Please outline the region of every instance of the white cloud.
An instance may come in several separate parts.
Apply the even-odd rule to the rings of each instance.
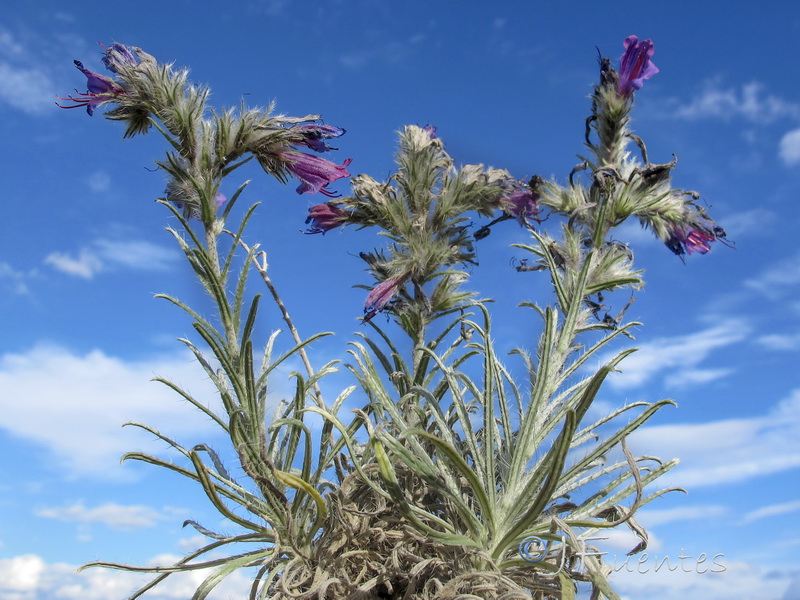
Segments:
[[[661,525],[689,520],[706,520],[723,516],[728,512],[728,508],[720,505],[704,505],[688,506],[689,505],[666,509],[654,509],[647,507],[636,513],[636,519],[647,528],[656,527]]]
[[[653,232],[646,229],[636,220],[632,219],[628,219],[621,225],[615,229],[615,236],[625,241],[635,249],[638,245],[653,244],[663,244],[656,237]]]
[[[3,567],[7,566],[11,566],[3,576],[0,585],[10,591],[21,592],[26,592],[35,590],[37,583],[40,579],[45,568],[44,561],[37,556],[31,555],[23,555],[10,560],[0,560],[0,574],[4,571]]]
[[[672,388],[683,388],[696,385],[705,384],[724,377],[732,373],[733,369],[685,369],[672,376],[665,377],[665,382],[666,386]]]
[[[638,448],[646,448],[648,454],[664,457],[680,456],[681,464],[659,480],[664,487],[675,486],[693,488],[745,481],[761,476],[800,468],[800,389],[796,389],[776,406],[761,416],[745,419],[724,419],[703,423],[666,425],[642,428],[631,435],[631,444]],[[764,403],[763,397],[753,402]]]
[[[784,134],[779,143],[779,156],[786,166],[792,166],[800,164],[800,129],[796,129]]]
[[[778,515],[783,515],[795,512],[800,512],[800,501],[794,501],[783,503],[770,505],[757,509],[746,514],[743,519],[743,523],[747,523]]]
[[[54,252],[46,256],[43,263],[52,267],[66,274],[86,279],[91,279],[99,272],[103,269],[103,262],[97,254],[90,250],[86,249],[82,249],[76,258],[60,252]]]
[[[621,373],[614,373],[608,380],[611,386],[618,389],[627,389],[641,386],[660,373],[665,371],[671,373],[667,382],[674,386],[687,379],[692,384],[713,380],[730,373],[724,369],[704,370],[694,368],[701,362],[706,359],[713,350],[732,344],[745,338],[749,331],[741,321],[729,320],[709,329],[682,336],[656,339],[640,346],[638,351],[624,359],[620,366]],[[606,356],[601,362],[610,358]]]
[[[187,552],[191,552],[208,544],[210,540],[206,536],[200,534],[187,538],[181,538],[177,543],[178,547],[179,547]]]
[[[77,573],[78,566],[64,563],[46,563],[40,556],[29,554],[0,560],[0,600],[37,600],[46,599],[81,600],[108,600],[112,598],[125,598],[154,578],[153,574],[132,573],[105,569],[93,568]],[[210,574],[210,570],[171,575],[145,596],[150,600],[174,600],[191,597],[201,582]],[[246,572],[238,571],[227,578],[208,596],[209,600],[247,597],[251,581]],[[173,564],[179,557],[165,555],[153,559],[152,564]]]
[[[99,254],[106,264],[117,265],[140,270],[165,270],[169,268],[170,263],[178,257],[177,253],[172,247],[168,248],[145,241],[139,240],[115,241],[104,239],[100,239],[93,242]]]
[[[796,121],[800,120],[800,103],[790,101],[765,91],[764,86],[758,82],[750,82],[738,88],[721,86],[719,80],[712,80],[705,85],[701,92],[688,101],[671,99],[671,108],[666,111],[674,117],[687,120],[718,119],[728,121],[737,119],[759,126],[783,120]],[[793,129],[783,135],[778,145],[778,157],[788,167],[800,165],[800,129]],[[759,159],[757,153],[744,159],[742,168],[752,167]],[[754,132],[750,131],[744,134],[752,142],[755,138]]]
[[[5,105],[31,116],[59,114],[55,104],[57,97],[74,94],[74,88],[86,89],[86,78],[76,70],[67,68],[71,61],[65,59],[84,55],[89,46],[83,38],[73,34],[48,32],[17,25],[12,29],[0,25],[0,106]],[[61,13],[50,12],[47,17],[58,19]]]
[[[410,56],[419,52],[420,47],[427,37],[424,33],[415,33],[402,40],[383,40],[370,46],[366,49],[341,54],[338,58],[339,64],[348,69],[356,71],[378,62],[395,65],[404,63]]]
[[[600,551],[606,553],[604,560],[621,562],[625,560],[624,556],[641,543],[641,538],[637,535],[629,528],[625,526],[621,526],[611,529],[602,529],[592,536],[595,539],[589,544],[595,547]],[[647,545],[648,550],[659,550],[663,545],[661,539],[654,535],[651,531],[647,531],[648,536]],[[637,512],[636,518],[639,522],[639,513]]]
[[[88,179],[87,183],[92,192],[101,193],[108,191],[110,189],[111,179],[107,173],[102,171],[98,171],[91,174]]]
[[[168,379],[220,414],[224,414],[216,389],[188,351],[154,356],[139,361],[126,361],[96,350],[81,355],[55,345],[39,344],[27,352],[0,354],[0,386],[3,408],[0,412],[0,427],[15,436],[34,442],[50,452],[44,465],[70,478],[83,477],[118,480],[131,477],[130,472],[119,464],[120,455],[137,449],[159,456],[162,452],[174,459],[174,453],[165,448],[165,444],[139,428],[120,426],[125,422],[138,422],[153,427],[189,448],[203,442],[228,448],[229,442],[210,419],[165,385],[150,380],[156,376]],[[268,402],[275,407],[278,398],[291,397],[292,384],[287,375],[300,365],[287,364],[278,368],[270,378]]]
[[[745,287],[752,289],[773,300],[781,298],[785,293],[790,293],[796,288],[800,288],[800,253],[787,257],[776,262],[771,262],[769,266],[757,276],[745,281]]]
[[[12,107],[27,114],[36,115],[52,112],[56,98],[56,87],[48,75],[38,69],[13,66],[5,62],[0,62],[0,100]]]
[[[734,118],[741,118],[752,123],[769,123],[783,118],[800,119],[800,104],[794,103],[764,92],[764,86],[756,81],[743,85],[740,89],[719,87],[719,81],[713,81],[706,84],[702,92],[687,103],[679,106],[673,112],[675,117],[692,120],[704,118],[717,118],[727,120]]]
[[[37,516],[68,522],[87,523],[100,523],[116,530],[128,530],[155,526],[158,521],[166,518],[166,511],[159,511],[143,505],[122,505],[114,503],[109,503],[90,508],[81,501],[70,505],[61,507],[43,507],[34,511]]]
[[[8,31],[0,28],[0,54],[21,57],[24,55],[25,49],[23,45],[16,42],[13,35]]]
[[[720,215],[718,222],[723,225],[728,238],[735,240],[739,235],[756,235],[760,236],[769,235],[771,230],[770,226],[776,223],[779,218],[775,213],[761,207],[748,210],[739,210],[735,212]]]
[[[779,351],[800,349],[800,331],[796,334],[774,334],[759,336],[755,341],[759,344],[769,349]]]
[[[632,557],[629,571],[623,568],[611,575],[610,581],[624,600],[646,598],[650,600],[672,600],[676,598],[701,598],[705,600],[797,600],[796,586],[800,579],[800,572],[797,568],[787,569],[730,561],[724,556],[709,555],[700,564],[700,553],[685,552],[688,558],[682,562],[676,560],[679,553],[670,554],[670,563],[674,570],[670,570],[665,564],[656,571],[656,562],[651,555],[640,571]]]
[[[4,262],[0,262],[0,279],[3,283],[3,287],[14,294],[21,295],[27,295],[31,292],[26,282],[28,275],[16,270],[9,264]]]
[[[172,249],[141,240],[128,240],[118,241],[101,238],[93,241],[89,246],[80,249],[76,256],[60,252],[53,252],[45,257],[44,263],[66,274],[87,279],[93,279],[98,273],[120,267],[141,270],[167,270],[171,262],[177,257],[177,253]]]
[[[81,355],[56,346],[40,345],[25,353],[0,355],[0,387],[3,391],[3,409],[0,413],[0,427],[15,435],[37,443],[51,451],[53,457],[47,462],[61,469],[67,475],[117,479],[129,476],[119,464],[121,454],[132,449],[153,446],[152,436],[134,428],[119,429],[123,422],[136,421],[157,427],[178,439],[188,436],[190,445],[206,441],[212,430],[211,422],[164,385],[150,381],[154,375],[164,376],[186,387],[204,402],[218,402],[205,373],[187,354],[156,356],[143,361],[126,362],[97,350]]]

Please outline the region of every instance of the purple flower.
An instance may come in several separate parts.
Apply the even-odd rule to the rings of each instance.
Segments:
[[[670,250],[677,255],[690,254],[697,252],[701,254],[706,254],[711,249],[709,243],[715,241],[715,237],[703,231],[695,229],[676,227],[673,231],[669,239],[665,243]]]
[[[85,106],[89,115],[93,115],[94,110],[100,105],[113,99],[108,96],[125,94],[125,90],[113,80],[109,78],[86,69],[80,61],[76,60],[74,62],[77,68],[87,76],[88,89],[87,93],[77,93],[77,97],[69,96],[66,98],[59,97],[60,100],[71,101],[75,103],[73,106],[64,106],[58,105],[62,108],[76,108]]]
[[[620,58],[619,78],[617,90],[620,97],[629,97],[636,90],[641,89],[644,81],[660,71],[650,60],[654,53],[654,45],[650,39],[639,42],[637,36],[632,35],[624,40],[625,51]]]
[[[324,233],[343,224],[347,217],[347,213],[332,203],[326,203],[313,206],[309,210],[309,214],[305,222],[307,224],[311,223],[311,227],[304,233],[311,234]]]
[[[526,220],[531,219],[539,221],[538,216],[539,210],[538,201],[538,196],[528,189],[518,188],[505,197],[502,202],[507,212],[517,218],[520,224],[524,224]]]
[[[428,124],[423,129],[428,135],[430,139],[437,139],[437,129],[435,126]]]
[[[309,124],[307,125],[300,125],[292,127],[292,131],[301,133],[303,137],[302,144],[317,152],[325,152],[333,149],[322,140],[338,137],[346,133],[345,129],[330,125]]]
[[[711,250],[710,242],[719,241],[727,245],[725,231],[710,218],[701,216],[694,222],[686,225],[673,227],[669,238],[665,243],[670,250],[682,259],[682,255],[696,253],[707,254]]]
[[[394,296],[400,287],[408,277],[408,274],[404,274],[385,280],[374,287],[367,296],[364,309],[365,315],[364,322],[371,320],[377,313],[381,311]]]
[[[105,54],[101,59],[104,65],[111,71],[118,74],[127,67],[136,66],[140,61],[127,46],[119,43],[112,44],[110,48],[106,48],[102,43],[99,44],[105,49]]]
[[[278,153],[278,157],[285,162],[285,167],[302,182],[297,188],[297,194],[308,193],[321,193],[329,197],[336,197],[337,194],[326,189],[328,184],[341,178],[351,176],[346,169],[353,159],[346,159],[342,165],[337,165],[332,162],[310,154],[290,150]]]

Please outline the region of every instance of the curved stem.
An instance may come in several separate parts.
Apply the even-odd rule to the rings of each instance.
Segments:
[[[266,252],[262,251],[253,256],[252,261],[256,269],[259,273],[278,307],[284,320],[287,325],[295,343],[299,346],[302,344],[302,340],[286,307],[285,306],[267,272],[267,257]],[[309,377],[313,377],[315,373],[307,353],[305,347],[300,347],[298,351],[304,364]],[[324,407],[321,390],[316,382],[313,385],[318,407]],[[246,253],[250,254],[250,249],[243,240],[238,241]]]

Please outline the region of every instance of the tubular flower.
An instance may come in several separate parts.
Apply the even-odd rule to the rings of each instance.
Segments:
[[[60,100],[71,101],[75,103],[73,106],[64,106],[58,105],[62,108],[76,108],[85,106],[89,115],[93,115],[94,110],[100,105],[113,100],[112,96],[125,94],[125,90],[113,80],[109,78],[86,69],[83,65],[81,61],[75,60],[74,63],[78,69],[87,76],[88,93],[78,93],[77,97],[69,96],[66,98],[59,97]]]
[[[660,71],[650,60],[654,53],[654,44],[650,39],[639,42],[637,36],[632,35],[624,40],[625,51],[620,58],[619,76],[617,89],[619,96],[628,98],[635,90],[641,89],[644,81]]]
[[[437,128],[434,126],[429,124],[422,128],[429,135],[430,139],[437,139]]]
[[[106,68],[115,73],[120,74],[125,67],[131,67],[139,64],[139,60],[127,46],[119,43],[114,43],[108,48],[101,44],[105,51],[105,55],[101,59]]]
[[[345,129],[330,125],[309,124],[307,125],[300,125],[292,127],[292,131],[300,133],[304,137],[300,143],[317,152],[325,152],[333,149],[322,140],[338,137],[346,133]]]
[[[364,322],[371,320],[374,316],[384,308],[397,292],[399,288],[405,281],[408,277],[408,274],[404,274],[385,280],[374,287],[367,296],[364,309],[365,314],[364,318]]]
[[[347,213],[333,203],[325,203],[316,205],[310,208],[308,216],[304,223],[312,225],[305,233],[310,234],[325,233],[330,230],[339,226],[343,225],[347,218]]]
[[[291,151],[278,152],[278,157],[284,162],[287,169],[299,179],[301,183],[296,190],[298,194],[307,193],[321,193],[329,197],[335,197],[339,194],[326,189],[328,184],[341,178],[351,176],[346,169],[353,159],[346,159],[342,165],[337,165],[330,161],[306,153]]]
[[[506,212],[514,216],[522,226],[529,219],[539,221],[538,217],[539,211],[538,196],[528,189],[516,189],[504,198],[502,202]]]
[[[675,226],[672,230],[669,238],[665,243],[670,250],[682,259],[682,255],[695,253],[706,254],[711,250],[710,242],[719,241],[725,242],[726,232],[711,219],[703,217],[696,222],[683,226]]]

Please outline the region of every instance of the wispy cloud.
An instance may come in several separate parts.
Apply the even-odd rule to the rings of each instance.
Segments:
[[[41,70],[12,65],[7,62],[0,62],[0,100],[15,109],[31,115],[37,115],[52,112],[56,94],[56,86],[47,73]]]
[[[728,238],[735,240],[739,236],[743,235],[760,236],[770,235],[771,227],[780,219],[774,212],[762,207],[758,207],[747,210],[739,210],[720,215],[720,221],[726,231]]]
[[[674,117],[690,120],[713,118],[727,120],[739,118],[752,123],[763,124],[786,118],[800,119],[800,104],[792,102],[765,92],[763,84],[756,82],[745,84],[739,88],[731,87],[722,87],[718,80],[706,83],[702,91],[687,102],[676,101],[672,113]]]
[[[758,337],[755,342],[771,350],[782,351],[788,351],[800,349],[800,332],[793,334],[771,334]]]
[[[729,508],[719,505],[684,506],[668,509],[656,509],[644,508],[636,513],[636,520],[647,529],[648,537],[647,550],[650,554],[664,549],[664,541],[654,533],[654,529],[661,525],[696,520],[716,519],[725,515],[729,512]],[[602,529],[596,536],[604,538],[597,541],[597,547],[611,555],[607,558],[614,560],[614,555],[620,552],[626,553],[638,545],[641,540],[633,531],[627,528]],[[618,559],[619,564],[624,561],[624,556]]]
[[[30,34],[36,38],[34,41],[21,39],[19,33],[0,26],[0,105],[4,104],[26,114],[36,116],[53,112],[54,103],[58,88],[51,75],[48,62],[42,54],[48,52],[44,48],[45,44],[40,43],[41,37],[36,34]]]
[[[199,398],[212,402],[213,394],[203,372],[187,355],[168,355],[135,362],[126,362],[97,350],[84,354],[75,354],[61,347],[40,345],[27,352],[0,356],[0,387],[3,391],[3,409],[0,413],[0,428],[51,450],[54,464],[70,476],[91,476],[99,478],[122,479],[129,475],[119,465],[119,456],[135,447],[152,448],[152,438],[137,429],[120,427],[125,420],[151,424],[178,437],[190,433],[193,441],[212,432],[210,421],[192,409],[165,386],[150,381],[155,374],[167,376],[178,383],[196,382],[189,386]]]
[[[61,507],[43,507],[33,511],[37,516],[66,522],[85,523],[99,523],[117,530],[128,530],[155,526],[157,522],[167,517],[167,511],[161,511],[142,505],[122,505],[114,503],[109,503],[89,508],[81,501],[70,505]]]
[[[677,485],[683,487],[694,488],[745,481],[762,476],[800,468],[800,389],[796,389],[785,399],[761,416],[747,419],[724,419],[702,423],[644,427],[631,436],[632,444],[639,448],[647,448],[647,453],[659,456],[680,456],[681,465],[665,475],[661,481],[664,486]],[[764,398],[753,399],[763,404]]]
[[[30,294],[30,290],[27,284],[27,280],[34,274],[30,273],[26,274],[13,268],[10,264],[4,262],[0,262],[0,286],[13,294],[22,295],[26,295]]]
[[[91,279],[101,272],[124,268],[139,270],[166,270],[178,255],[173,250],[142,240],[126,240],[120,241],[105,239],[96,239],[88,246],[80,249],[76,254],[61,252],[53,252],[45,257],[44,263],[66,274],[87,279]]]
[[[795,129],[784,134],[779,143],[779,156],[785,165],[792,166],[800,164],[800,129]]]
[[[730,511],[727,507],[720,505],[697,505],[693,506],[683,506],[667,509],[654,509],[646,508],[636,513],[636,519],[646,527],[657,527],[661,525],[690,520],[704,520],[724,516]]]
[[[780,260],[771,262],[769,267],[753,278],[746,280],[744,286],[751,289],[770,299],[775,300],[785,297],[786,294],[793,293],[800,287],[800,253],[793,255]]]
[[[723,368],[718,369],[684,369],[672,375],[665,378],[665,383],[667,387],[674,388],[683,388],[696,385],[709,383],[713,381],[724,377],[734,372],[734,369]]]
[[[9,31],[4,29],[0,29],[0,55],[6,56],[23,57],[24,55],[24,46],[16,40],[13,34]]]
[[[57,270],[66,274],[87,279],[91,279],[99,272],[103,269],[103,262],[94,252],[87,249],[82,249],[75,258],[65,253],[55,252],[47,255],[44,260],[44,264],[51,266]]]
[[[340,55],[339,62],[342,66],[350,70],[360,70],[372,63],[378,62],[395,65],[405,62],[409,57],[418,52],[427,36],[421,33],[416,33],[402,40],[385,40],[370,47],[366,50],[362,49]]]
[[[706,600],[729,600],[733,598],[788,600],[798,597],[793,593],[800,578],[800,568],[782,569],[772,565],[764,566],[732,561],[723,555],[713,560],[713,553],[701,558],[699,552],[677,549],[670,555],[672,568],[666,566],[656,569],[656,559],[645,562],[644,569],[639,568],[632,558],[629,569],[622,568],[612,574],[610,580],[615,589],[625,599],[644,598],[651,600],[672,600],[676,598],[702,598]],[[678,554],[690,555],[682,562],[678,561]],[[715,566],[715,562],[725,569]]]
[[[164,445],[138,428],[121,428],[122,423],[129,421],[144,423],[157,428],[177,440],[187,437],[192,444],[201,441],[212,443],[219,433],[208,418],[185,402],[173,391],[161,384],[151,381],[154,376],[163,376],[183,387],[198,400],[212,407],[219,407],[218,395],[202,369],[188,353],[161,355],[138,361],[126,361],[97,350],[82,354],[72,352],[62,347],[42,344],[26,352],[0,355],[0,388],[3,392],[3,409],[0,413],[0,428],[51,451],[47,463],[69,477],[85,477],[120,480],[130,476],[130,472],[119,466],[119,458],[125,452],[137,448],[153,453],[161,453]],[[288,377],[282,381],[277,371],[269,396],[290,394]],[[278,371],[286,374],[291,367]]]
[[[616,389],[629,389],[643,385],[663,372],[669,372],[670,376],[666,381],[668,385],[679,386],[685,381],[694,384],[712,381],[731,373],[726,369],[698,369],[697,366],[711,354],[713,350],[727,346],[745,338],[748,333],[748,328],[745,323],[735,320],[729,320],[714,327],[683,336],[659,338],[641,345],[638,351],[626,358],[620,365],[621,373],[616,373],[609,377],[609,384]]]
[[[800,512],[800,500],[783,503],[768,505],[747,513],[743,519],[743,523],[749,523],[766,518],[797,512]]]
[[[700,92],[689,100],[672,98],[668,103],[668,108],[663,112],[674,118],[695,121],[703,119],[715,119],[727,121],[737,120],[752,125],[762,126],[783,121],[800,122],[800,103],[789,100],[768,92],[763,84],[755,81],[736,87],[725,87],[716,79],[706,83]],[[777,154],[782,163],[789,167],[800,165],[800,128],[794,128],[784,133],[777,145]],[[741,168],[747,168],[753,164],[758,164],[759,158],[756,153],[747,158]],[[751,130],[743,135],[752,142],[756,139]]]
[[[87,183],[91,191],[98,193],[103,193],[109,190],[111,185],[111,178],[106,172],[100,171],[96,171],[89,176]]]

